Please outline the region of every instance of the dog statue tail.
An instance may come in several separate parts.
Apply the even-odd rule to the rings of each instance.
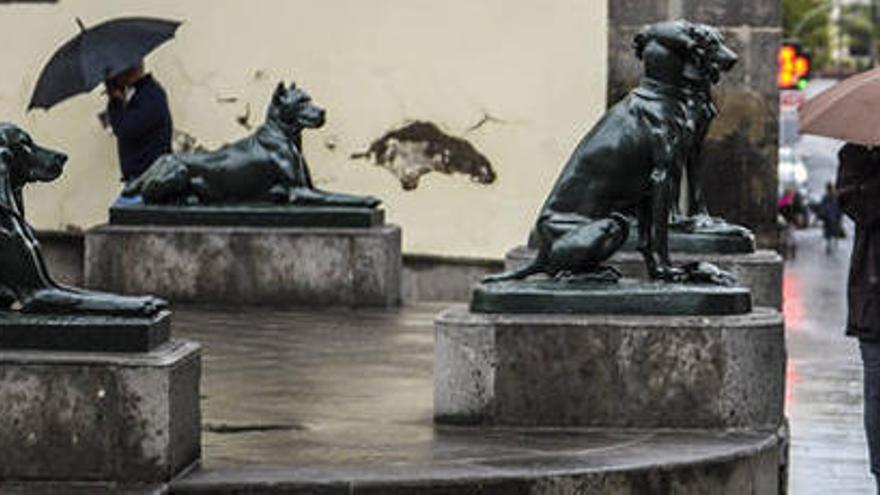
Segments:
[[[527,265],[520,268],[499,273],[486,276],[481,281],[484,283],[490,283],[514,280],[521,280],[535,274],[541,273],[544,271],[545,259],[546,256],[542,255],[538,255]]]
[[[537,259],[528,264],[528,265],[518,269],[491,275],[484,277],[481,281],[485,283],[490,283],[513,280],[520,280],[543,271],[541,267],[542,263],[539,263]]]

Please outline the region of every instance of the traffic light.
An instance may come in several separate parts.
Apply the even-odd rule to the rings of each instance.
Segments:
[[[778,58],[778,85],[779,89],[805,89],[810,75],[811,65],[810,54],[802,48],[799,42],[783,42],[779,49]]]

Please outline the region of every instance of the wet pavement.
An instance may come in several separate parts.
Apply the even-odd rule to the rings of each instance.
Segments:
[[[669,452],[673,458],[694,453],[681,438],[663,438],[638,432],[597,435],[588,432],[559,434],[550,431],[529,435],[517,431],[473,433],[452,428],[435,430],[432,425],[433,318],[446,304],[426,304],[394,310],[291,311],[250,308],[178,308],[175,318],[175,334],[204,344],[203,403],[205,468],[222,470],[242,466],[271,466],[292,465],[325,467],[343,465],[424,466],[442,464],[453,473],[465,462],[543,462],[558,468],[576,466],[602,467],[617,460],[633,462],[635,453],[642,452],[641,462],[652,463],[652,450]],[[849,246],[843,243],[835,254],[827,255],[818,229],[798,232],[798,257],[788,262],[785,281],[789,360],[787,409],[792,429],[791,494],[873,494],[867,472],[861,420],[861,370],[855,342],[843,336],[844,292]],[[744,448],[758,439],[703,438],[702,454],[717,455],[731,448]],[[302,476],[331,476],[320,470]],[[257,477],[267,473],[258,470],[249,474]]]
[[[797,232],[798,251],[796,259],[788,261],[785,276],[785,310],[789,352],[787,408],[792,433],[790,493],[799,495],[826,494],[874,494],[868,473],[866,447],[862,426],[862,394],[861,367],[856,340],[844,337],[845,305],[845,288],[849,249],[848,243],[842,244],[835,253],[827,255],[819,229]]]
[[[658,479],[677,476],[704,477],[709,486],[735,474],[749,480],[753,469],[768,462],[775,471],[776,432],[717,432],[674,430],[543,429],[525,430],[498,428],[435,427],[432,420],[433,382],[433,319],[448,304],[424,304],[389,310],[329,310],[301,311],[253,308],[178,307],[175,313],[175,335],[203,343],[203,469],[176,486],[180,493],[241,487],[242,492],[262,485],[305,487],[327,484],[342,487],[380,483],[477,485],[516,481],[518,493],[526,493],[520,484],[555,482],[567,477],[577,477],[583,483],[621,483],[617,473],[626,472],[641,480],[656,472]]]
[[[185,308],[175,314],[175,335],[199,341],[204,345],[202,399],[204,431],[203,440],[205,463],[208,468],[241,464],[319,464],[369,461],[372,456],[390,462],[424,454],[419,450],[429,443],[434,432],[427,426],[432,418],[433,317],[443,306],[426,305],[394,310],[318,310],[311,312],[247,308],[207,309]],[[386,447],[376,439],[393,438]]]

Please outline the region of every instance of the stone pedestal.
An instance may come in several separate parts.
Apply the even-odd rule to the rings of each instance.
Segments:
[[[782,290],[783,276],[783,259],[777,252],[769,250],[759,250],[752,253],[738,254],[701,254],[672,252],[672,260],[679,265],[697,261],[708,261],[733,274],[738,279],[738,284],[750,289],[754,306],[772,307],[781,311],[783,302]],[[645,279],[647,275],[643,258],[637,251],[620,251],[608,263],[618,269],[626,277]],[[535,252],[525,246],[519,246],[509,251],[505,257],[505,269],[514,269],[529,263],[535,257]]]
[[[196,226],[178,225],[105,225],[86,232],[85,277],[87,286],[122,293],[154,293],[178,302],[223,302],[249,304],[294,304],[310,305],[392,306],[399,304],[401,293],[401,232],[397,226],[389,225],[360,228]]]
[[[783,412],[785,350],[782,315],[773,309],[759,308],[747,314],[722,316],[654,316],[473,313],[462,305],[446,310],[436,320],[434,416],[439,423],[486,424],[521,426],[553,426],[651,428],[691,428],[775,430],[782,424]]]
[[[125,484],[166,482],[199,461],[200,455],[200,414],[199,404],[200,348],[196,343],[172,340],[148,353],[88,353],[82,352],[0,351],[0,479],[9,482],[116,482]]]

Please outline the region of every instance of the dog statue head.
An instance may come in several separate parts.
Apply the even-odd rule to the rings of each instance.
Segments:
[[[726,45],[723,35],[714,27],[703,24],[693,24],[691,30],[691,36],[696,40],[696,44],[691,53],[685,73],[687,79],[697,81],[707,81],[713,84],[717,84],[722,73],[730,71],[738,61],[736,53]]]
[[[716,84],[720,79],[721,73],[731,70],[739,60],[734,51],[725,44],[723,36],[716,28],[708,25],[679,20],[658,23],[647,26],[634,37],[633,47],[637,57],[645,62],[647,71],[649,64],[655,63],[656,54],[670,52],[676,54],[679,59],[682,77],[692,83],[705,84]]]
[[[267,121],[280,127],[282,131],[290,135],[298,134],[303,128],[319,128],[325,124],[326,111],[314,104],[310,96],[303,90],[299,88],[293,83],[287,88],[282,81],[277,87],[273,95],[267,114]]]
[[[59,177],[63,171],[63,167],[67,160],[67,156],[63,153],[37,145],[26,131],[11,123],[0,123],[0,158],[7,166],[8,179],[14,189],[19,189],[29,182],[50,182]]]

